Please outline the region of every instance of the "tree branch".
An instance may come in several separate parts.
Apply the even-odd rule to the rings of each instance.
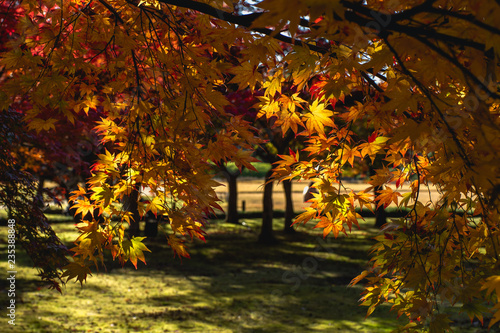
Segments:
[[[394,57],[400,66],[403,72],[412,79],[412,80],[418,87],[422,91],[438,114],[441,120],[444,124],[451,135],[453,140],[457,146],[460,155],[468,167],[473,166],[469,159],[462,144],[459,139],[455,131],[448,122],[445,117],[441,110],[434,101],[433,97],[431,93],[411,72],[405,65],[398,53],[389,42],[386,38],[384,41],[389,48],[392,53],[393,53]]]
[[[463,20],[477,26],[478,27],[486,30],[492,33],[500,35],[500,29],[496,28],[476,19],[472,14],[467,15],[461,14],[457,12],[451,11],[449,11],[443,8],[440,8],[430,7],[428,11],[428,12],[438,14],[445,16],[448,16]]]
[[[180,7],[197,11],[230,23],[236,24],[250,29],[251,30],[274,38],[285,43],[302,47],[306,47],[315,52],[326,54],[328,51],[315,45],[300,41],[284,35],[268,28],[263,28],[251,27],[254,21],[264,13],[254,13],[246,15],[236,15],[213,7],[207,4],[191,0],[159,0],[159,2],[169,5],[174,5]],[[300,20],[300,25],[307,27],[310,27],[310,21],[303,19]]]
[[[112,6],[104,0],[99,0],[100,3],[114,15],[116,21],[117,21],[122,24],[125,22],[123,20],[120,16],[114,7]]]
[[[479,86],[488,93],[488,95],[492,96],[496,98],[500,98],[500,95],[492,91],[480,80],[464,66],[456,59],[451,56],[443,50],[432,43],[431,43],[426,39],[420,36],[413,37],[430,48],[457,67],[457,68],[461,70],[465,77],[467,77],[477,84]]]
[[[426,24],[416,21],[420,24],[419,26],[401,25],[391,15],[391,20],[385,25],[378,24],[377,26],[380,30],[374,33],[383,38],[393,33],[399,33],[404,34],[410,37],[423,36],[460,47],[470,47],[478,50],[484,52],[486,47],[484,43],[476,42],[472,40],[437,32],[436,30],[428,29]],[[363,27],[370,27],[375,20],[374,17],[379,17],[376,15],[388,15],[383,13],[366,9],[362,11],[363,16],[361,16],[359,12],[351,11],[347,11],[345,15],[346,19]],[[370,16],[364,17],[367,10],[370,14]]]

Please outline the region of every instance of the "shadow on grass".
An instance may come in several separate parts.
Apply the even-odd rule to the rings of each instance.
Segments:
[[[250,223],[250,227],[229,229],[217,222],[208,227],[208,242],[194,242],[190,247],[191,259],[174,259],[171,249],[167,247],[165,239],[148,240],[146,244],[153,252],[146,255],[147,265],[140,263],[137,271],[128,263],[124,269],[116,262],[106,260],[107,271],[95,272],[83,286],[69,282],[63,295],[42,288],[22,251],[18,252],[19,261],[16,281],[17,323],[12,332],[245,332],[388,332],[396,327],[397,321],[386,306],[377,310],[365,321],[366,308],[359,306],[361,287],[347,287],[348,283],[366,267],[368,249],[374,244],[368,233],[323,240],[321,235],[304,230],[294,235],[277,234],[280,243],[271,247],[256,243],[257,235],[255,224]],[[53,225],[67,239],[71,239],[72,222]],[[1,284],[1,304],[6,304],[6,285]],[[0,242],[0,256],[6,258],[6,245]],[[0,269],[6,271],[6,264],[1,262]],[[3,241],[6,230],[0,229]]]
[[[290,238],[279,234],[280,244],[273,246],[263,246],[255,242],[255,234],[249,232],[230,235],[210,235],[208,244],[198,243],[190,249],[192,259],[181,264],[177,261],[166,261],[159,255],[148,260],[148,269],[157,270],[187,282],[193,289],[178,295],[163,295],[149,298],[149,306],[158,310],[151,312],[137,311],[131,315],[144,320],[153,319],[175,321],[185,329],[195,329],[206,325],[237,332],[323,332],[331,330],[368,332],[385,331],[395,327],[387,317],[376,314],[368,322],[364,322],[366,308],[358,307],[360,288],[347,288],[347,284],[363,270],[363,264],[352,262],[351,256],[357,259],[366,258],[366,250],[372,243],[368,240],[356,240],[355,250],[348,250],[343,240],[319,243],[316,236],[300,234]],[[147,245],[153,252],[159,254],[165,249],[160,243],[152,242]],[[205,295],[201,301],[199,295]]]

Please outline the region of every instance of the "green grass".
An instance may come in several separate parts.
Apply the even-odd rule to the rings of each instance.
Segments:
[[[370,228],[374,221],[368,218],[361,231],[355,231],[348,237],[322,241],[321,232],[302,226],[297,234],[289,236],[277,231],[279,245],[265,246],[256,243],[260,219],[243,219],[244,225],[227,224],[217,219],[207,226],[208,242],[197,241],[189,245],[192,259],[176,260],[162,237],[145,242],[154,253],[147,254],[147,266],[140,263],[137,271],[128,263],[124,268],[106,258],[107,271],[95,272],[82,287],[70,281],[64,289],[63,295],[46,289],[38,280],[23,251],[18,249],[16,255],[17,326],[8,328],[13,332],[253,332],[389,332],[397,326],[398,321],[388,307],[381,307],[365,320],[366,308],[359,306],[361,287],[347,288],[349,281],[364,269],[375,230]],[[59,222],[52,225],[63,241],[69,242],[76,237],[73,222]],[[7,271],[6,254],[7,227],[1,226],[0,231],[0,258],[0,271]],[[282,230],[283,219],[275,219],[274,230]],[[7,301],[5,290],[0,295],[0,303],[3,309]]]
[[[240,176],[241,177],[256,178],[260,178],[264,179],[266,174],[271,168],[271,164],[263,162],[254,162],[252,164],[256,170],[256,171],[251,170],[246,168],[244,168]],[[227,162],[227,167],[230,172],[236,172],[238,169],[235,164],[236,163],[230,162],[228,164]]]

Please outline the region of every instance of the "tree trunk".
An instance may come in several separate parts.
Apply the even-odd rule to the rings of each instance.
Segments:
[[[286,204],[285,213],[284,232],[289,234],[291,233],[295,233],[295,229],[292,227],[293,219],[295,214],[294,213],[292,195],[292,181],[290,180],[284,180],[283,183]]]
[[[146,220],[144,232],[144,236],[151,238],[155,238],[157,236],[158,232],[158,218],[157,220],[154,216],[153,218],[147,218]]]
[[[238,224],[239,222],[239,218],[237,205],[238,201],[237,190],[237,179],[241,172],[242,171],[237,170],[236,173],[232,173],[223,163],[219,166],[228,183],[228,198],[227,196],[228,203],[226,215],[226,222]]]
[[[379,206],[381,207],[376,207],[375,212],[375,227],[379,228],[383,226],[383,225],[387,223],[386,212],[384,206]],[[376,175],[375,168],[377,168],[381,166],[381,162],[377,156],[376,160],[373,163],[378,165],[371,165],[369,168],[370,172],[370,176],[372,176]],[[374,188],[374,192],[375,198],[379,195],[381,190],[383,190],[383,186],[375,186]],[[375,204],[378,205],[378,201],[375,201]]]
[[[263,200],[263,216],[262,221],[261,232],[259,236],[259,242],[266,244],[272,244],[276,242],[276,240],[273,234],[273,225],[272,227],[273,219],[273,200],[272,196],[273,190],[273,182],[269,181],[272,174],[272,169],[266,173]]]
[[[228,171],[224,173],[228,182],[228,204],[227,209],[226,222],[233,223],[237,224],[239,222],[239,218],[237,206],[238,201],[237,192],[237,178],[240,174],[233,174]]]
[[[375,209],[375,227],[379,228],[383,226],[383,225],[387,223],[386,212],[384,207],[382,206],[381,206]],[[375,196],[378,196],[383,188],[382,186],[377,186],[374,188],[374,192]]]
[[[38,207],[42,209],[44,208],[44,204],[43,197],[44,187],[45,177],[41,176],[39,176],[37,191],[36,195],[34,199],[35,203]]]

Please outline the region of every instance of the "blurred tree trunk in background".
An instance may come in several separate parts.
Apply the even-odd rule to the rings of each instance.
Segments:
[[[285,211],[284,232],[287,233],[294,233],[295,231],[296,230],[292,227],[293,221],[294,216],[295,216],[293,207],[292,188],[292,181],[290,180],[285,180],[282,182],[283,184],[285,196],[285,205],[286,203]]]

